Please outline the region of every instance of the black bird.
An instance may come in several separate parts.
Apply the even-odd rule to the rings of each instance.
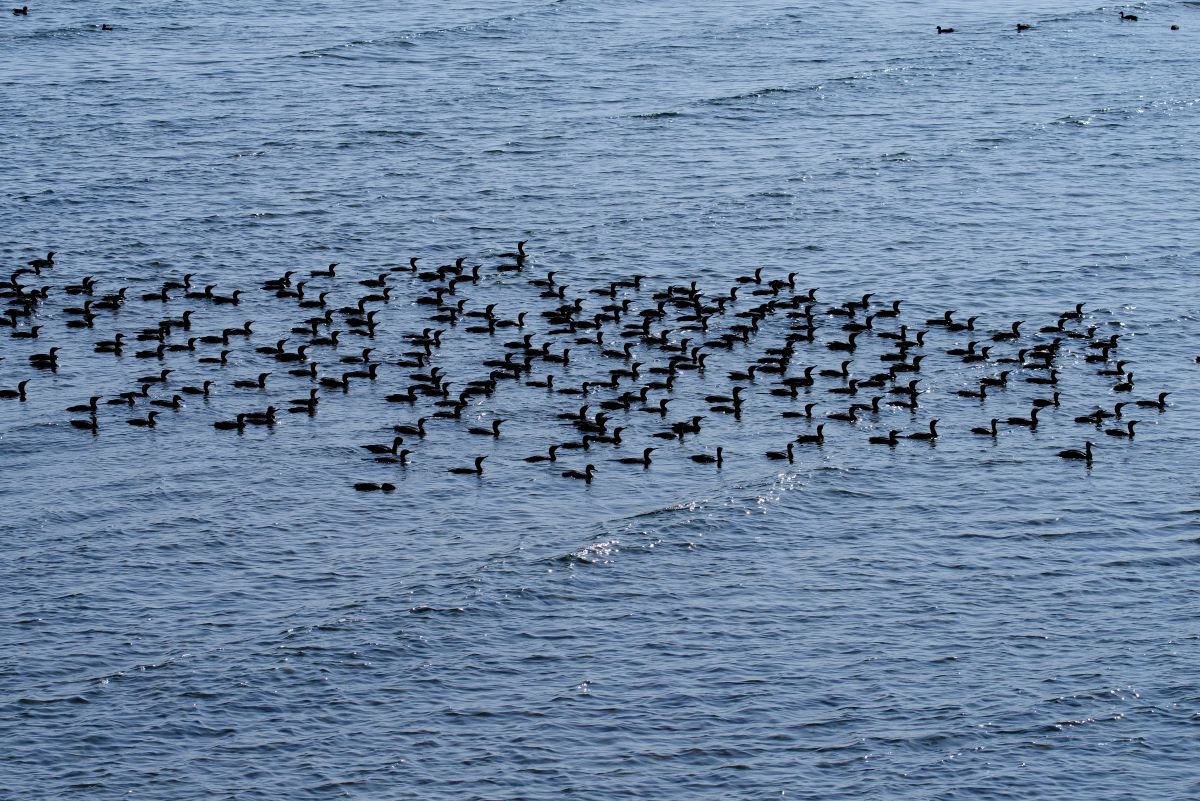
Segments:
[[[112,399],[105,401],[109,405],[126,405],[131,407],[135,405],[138,398],[148,397],[152,384],[142,384],[140,391],[131,391],[120,393],[117,398]]]
[[[692,461],[701,464],[715,464],[719,469],[723,464],[723,447],[717,446],[715,455],[709,454],[695,454],[688,456]]]
[[[276,361],[288,363],[307,361],[306,351],[309,345],[300,345],[295,353],[287,351],[274,354],[273,357]]]
[[[94,351],[100,353],[113,353],[120,356],[123,346],[123,340],[126,336],[122,333],[116,333],[113,340],[96,342],[94,346]]]
[[[981,382],[977,390],[958,390],[957,393],[960,397],[975,398],[982,400],[986,399],[987,395],[986,392],[987,386]]]
[[[320,386],[335,389],[340,389],[344,392],[348,392],[349,386],[349,373],[343,373],[340,379],[329,377],[321,377],[318,382]]]
[[[524,249],[525,244],[529,240],[522,240],[517,243],[517,252],[506,252],[497,254],[497,258],[509,258],[519,260],[524,260],[527,256]]]
[[[29,382],[27,379],[19,382],[16,389],[0,389],[0,399],[16,399],[23,402],[27,400],[26,392],[26,388]]]
[[[33,354],[28,357],[31,365],[36,368],[56,371],[57,367],[57,353],[62,349],[56,346],[49,349],[48,353],[40,354]]]
[[[268,373],[260,373],[256,380],[235,380],[231,385],[237,388],[258,389],[266,389],[266,378],[272,374]]]
[[[826,347],[831,350],[840,351],[850,351],[852,352],[856,350],[856,339],[859,332],[854,332],[849,335],[847,341],[831,341],[826,343]]]
[[[393,430],[397,433],[412,436],[416,436],[422,438],[426,436],[426,430],[425,425],[428,418],[422,417],[417,420],[415,425],[398,424],[393,426]]]
[[[201,395],[205,397],[209,396],[210,387],[214,382],[210,380],[205,380],[201,386],[185,386],[181,387],[180,391],[186,394],[195,395]]]
[[[159,412],[155,411],[150,411],[145,418],[135,418],[126,420],[127,424],[137,427],[145,427],[152,428],[156,427],[156,418]]]
[[[650,454],[657,448],[651,447],[645,448],[641,457],[622,457],[610,460],[621,464],[640,465],[648,468],[651,464]]]
[[[72,426],[78,429],[89,430],[94,433],[98,433],[98,421],[96,415],[93,413],[88,419],[84,420],[73,419],[69,421]]]
[[[87,404],[75,405],[67,408],[66,411],[70,413],[90,413],[94,415],[96,413],[98,401],[101,399],[101,396],[92,396]]]
[[[524,461],[533,463],[540,462],[556,462],[556,453],[560,446],[556,444],[549,446],[547,454],[543,455],[541,454],[525,457]]]
[[[1052,398],[1037,398],[1032,401],[1032,406],[1039,408],[1060,407],[1060,394],[1057,390],[1053,393]]]
[[[832,412],[826,415],[827,419],[853,423],[858,422],[857,413],[857,409],[851,408],[846,412]]]
[[[929,422],[929,430],[925,432],[916,432],[908,434],[906,438],[910,439],[932,441],[938,439],[938,433],[936,429],[938,419],[931,419]]]
[[[1134,427],[1138,420],[1130,420],[1126,422],[1126,429],[1114,428],[1106,429],[1105,433],[1110,436],[1134,439]]]
[[[139,383],[147,384],[160,383],[166,383],[168,379],[168,375],[174,370],[165,368],[160,371],[159,375],[143,376],[136,379]]]
[[[891,447],[898,445],[898,436],[900,432],[896,430],[890,430],[887,436],[875,436],[869,437],[869,442],[872,444],[878,444],[887,445]]]
[[[589,484],[592,483],[593,475],[596,469],[594,465],[589,463],[583,472],[572,470],[563,471],[562,476],[573,479],[582,480]]]
[[[235,421],[217,421],[213,423],[213,427],[219,430],[232,430],[243,431],[245,428],[246,413],[239,413]]]
[[[408,449],[401,449],[398,453],[393,456],[382,456],[374,458],[376,462],[387,464],[394,464],[407,465],[407,460],[412,451]]]
[[[773,460],[786,460],[790,463],[794,463],[794,444],[790,441],[786,447],[786,451],[770,451],[766,452],[766,458]]]
[[[255,412],[247,413],[245,417],[246,423],[256,425],[275,426],[277,415],[277,409],[273,406],[268,406],[264,412]]]
[[[832,370],[828,369],[820,371],[820,375],[825,377],[846,378],[849,376],[848,366],[852,363],[849,359],[841,362],[840,370]]]
[[[1023,321],[1016,321],[1011,324],[1011,331],[1007,332],[997,332],[992,335],[992,341],[1012,341],[1020,338],[1019,328],[1023,323]]]
[[[483,436],[490,436],[494,438],[499,438],[500,434],[500,425],[505,421],[501,419],[494,419],[490,427],[472,427],[468,429],[468,433]]]
[[[394,455],[398,452],[399,446],[405,442],[402,436],[395,436],[391,445],[375,444],[362,445],[361,448],[366,450],[371,453],[378,454],[389,454]]]
[[[316,406],[320,401],[318,396],[319,390],[313,387],[309,392],[309,396],[306,398],[296,398],[290,399],[289,403],[298,406]]]
[[[1038,376],[1031,376],[1024,379],[1028,383],[1042,385],[1057,385],[1058,381],[1058,373],[1056,369],[1050,369],[1050,377]]]
[[[1008,417],[1005,422],[1009,425],[1027,427],[1035,431],[1039,423],[1037,417],[1040,410],[1038,407],[1032,407],[1029,418],[1015,417]]]
[[[1093,443],[1088,440],[1085,444],[1085,451],[1081,451],[1072,449],[1059,451],[1058,456],[1065,459],[1086,461],[1089,465],[1093,460],[1092,451]]]
[[[232,351],[228,350],[221,351],[219,356],[213,357],[212,356],[200,357],[197,361],[197,363],[227,365],[227,360]]]
[[[29,11],[28,6],[24,6],[20,8],[13,8],[12,12],[14,16],[28,16]],[[30,262],[31,266],[34,262]]]
[[[1136,401],[1136,405],[1143,408],[1155,408],[1161,411],[1166,409],[1166,398],[1172,393],[1166,392],[1160,392],[1158,396],[1158,400],[1140,400]]]
[[[469,475],[482,475],[483,471],[483,461],[488,457],[486,456],[479,456],[475,458],[475,464],[474,468],[456,467],[449,468],[448,472],[456,474]]]
[[[181,395],[173,395],[172,400],[156,399],[149,402],[153,405],[178,411],[179,409],[183,407]]]
[[[996,417],[990,420],[990,427],[975,427],[971,429],[971,432],[978,435],[987,436],[994,438],[998,438],[998,432],[997,425],[999,421]]]
[[[940,24],[937,28],[937,34],[945,34],[954,33],[955,29],[953,27],[949,27],[943,28]]]
[[[396,489],[395,485],[385,482],[380,483],[366,482],[358,482],[353,485],[356,491],[365,492],[376,491],[391,492]]]
[[[781,413],[781,417],[788,418],[801,418],[812,419],[813,415],[813,409],[819,404],[813,403],[809,403],[804,406],[803,411],[788,410]]]

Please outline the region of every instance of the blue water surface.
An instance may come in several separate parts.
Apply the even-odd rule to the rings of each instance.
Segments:
[[[28,799],[1105,799],[1200,798],[1200,402],[1200,205],[1194,157],[1200,150],[1200,5],[1186,1],[1101,7],[1050,0],[1019,4],[929,3],[427,2],[151,2],[117,5],[67,0],[0,19],[1,274],[54,249],[56,266],[29,284],[50,286],[37,341],[0,336],[0,390],[29,379],[27,400],[0,399],[0,797]],[[457,290],[469,310],[494,302],[505,319],[525,309],[541,342],[549,300],[526,280],[549,272],[594,308],[592,289],[641,273],[646,287],[619,293],[642,311],[671,283],[719,295],[752,270],[818,289],[819,310],[874,292],[879,309],[898,298],[913,329],[953,308],[983,333],[930,331],[921,411],[886,410],[856,426],[829,423],[825,446],[799,448],[794,464],[763,457],[820,422],[779,416],[816,400],[819,417],[838,408],[825,377],[797,402],[756,381],[741,418],[711,413],[703,400],[787,333],[782,313],[748,346],[713,353],[705,374],[680,374],[669,416],[621,413],[625,443],[529,465],[523,458],[578,435],[559,417],[585,401],[513,382],[412,443],[409,466],[379,465],[360,448],[437,407],[388,404],[415,371],[394,365],[428,321],[427,282],[396,272],[379,315],[378,378],[324,394],[317,416],[283,415],[278,426],[217,433],[210,423],[308,393],[309,384],[253,349],[296,334],[297,306],[258,288],[263,280],[339,262],[338,279],[308,279],[341,307],[368,291],[357,283],[416,257],[431,268],[464,256],[485,278]],[[957,396],[1002,365],[965,365],[944,351],[1026,319],[1026,347],[1077,302],[1100,338],[1116,332],[1137,385],[1126,397],[1085,360],[1087,339],[1064,343],[1060,407],[1047,409],[1036,432],[1004,425],[994,442],[969,428],[1026,412],[1047,390],[1020,381],[982,402]],[[71,428],[65,407],[131,389],[160,362],[92,353],[91,343],[189,309],[199,335],[256,321],[223,369],[170,353],[171,386],[214,379],[217,388],[143,431],[122,423],[148,410],[101,405],[97,435]],[[435,362],[461,386],[521,331],[474,335],[450,326]],[[66,329],[64,287],[86,275],[131,299],[88,331]],[[1138,407],[1132,442],[1073,422],[1073,416],[1170,391],[1166,411]],[[184,274],[245,298],[237,307],[139,297]],[[535,366],[567,387],[624,365],[580,344],[567,367]],[[819,341],[798,351],[795,364],[834,368],[840,321],[822,315]],[[939,440],[878,448],[867,436],[922,430],[938,417]],[[701,434],[670,443],[650,434],[696,413],[708,417]],[[326,376],[364,345],[351,339],[317,357]],[[524,274],[495,273],[517,240],[529,240]],[[27,356],[61,346],[59,372],[33,370]],[[851,368],[865,377],[887,345],[872,339]],[[1096,442],[1091,468],[1054,454]],[[609,461],[658,446],[650,469]],[[487,454],[481,478],[446,472]],[[360,481],[395,483],[394,493],[355,493]],[[499,440],[465,431],[504,418]],[[559,474],[597,464],[590,486]],[[265,391],[230,387],[271,370]],[[665,364],[663,353],[638,343],[641,362]],[[723,447],[722,468],[690,461]]]

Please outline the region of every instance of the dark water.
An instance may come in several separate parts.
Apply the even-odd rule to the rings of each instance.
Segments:
[[[1194,3],[1137,4],[1138,23],[1119,23],[1116,8],[1040,1],[997,13],[969,3],[709,6],[571,2],[516,4],[156,3],[107,7],[70,1],[0,21],[1,256],[7,272],[50,248],[58,252],[36,342],[0,337],[0,389],[30,379],[28,401],[1,400],[0,795],[7,798],[905,798],[1185,799],[1198,797],[1200,444],[1200,296],[1194,154],[1200,150],[1199,14]],[[458,421],[433,426],[406,468],[374,464],[359,448],[433,408],[388,405],[410,371],[389,365],[344,395],[328,391],[315,418],[287,414],[275,428],[216,433],[210,422],[308,391],[254,347],[289,334],[297,309],[254,287],[284,271],[342,264],[330,298],[340,306],[366,291],[355,283],[410,258],[488,264],[485,281],[459,290],[469,309],[494,301],[503,317],[550,307],[525,280],[553,269],[574,295],[635,272],[652,276],[633,308],[670,283],[695,281],[712,296],[758,265],[835,303],[868,293],[903,299],[908,323],[958,308],[986,333],[1025,318],[1032,332],[1078,302],[1138,375],[1133,400],[1171,391],[1167,411],[1140,409],[1133,443],[1073,423],[1071,417],[1120,400],[1072,340],[1061,358],[1063,404],[1035,432],[1003,427],[995,443],[968,428],[1025,411],[1039,389],[1022,383],[979,403],[954,395],[1000,365],[965,367],[943,352],[969,336],[932,332],[921,412],[885,411],[780,465],[762,457],[814,423],[778,417],[798,405],[757,382],[740,420],[717,414],[683,444],[651,440],[665,420],[630,412],[625,444],[534,466],[521,459],[575,434],[556,417],[581,401],[510,383],[467,409],[470,425],[507,418],[500,441],[471,436]],[[92,354],[89,343],[187,309],[203,334],[254,318],[256,333],[223,370],[171,353],[179,384],[216,378],[217,390],[144,432],[120,422],[143,411],[102,406],[97,437],[68,427],[65,406],[128,389],[159,362]],[[781,342],[787,323],[776,318],[752,347],[713,354],[705,375],[680,375],[668,421],[706,412],[701,396],[730,388],[724,374]],[[403,273],[379,315],[378,358],[394,363],[429,312],[411,302],[427,286]],[[62,287],[90,274],[104,293],[129,285],[131,302],[84,333],[64,329]],[[458,327],[435,362],[461,383],[514,332],[471,336]],[[238,308],[137,297],[184,273],[247,296]],[[868,434],[920,430],[931,416],[943,420],[937,445],[868,446]],[[582,346],[571,365],[553,371],[565,386],[619,365]],[[497,278],[490,267],[518,238],[531,241],[526,274]],[[1053,455],[1090,437],[1098,444],[1091,469]],[[27,355],[63,347],[57,375],[29,369]],[[649,471],[607,461],[660,445]],[[558,475],[591,459],[599,469],[590,487]],[[837,363],[819,344],[799,348],[797,365]],[[841,406],[822,378],[811,394],[821,414]],[[394,494],[355,494],[353,481],[395,481]],[[686,459],[720,446],[727,458],[721,471]],[[482,479],[446,473],[489,453]],[[273,369],[264,393],[227,385]],[[881,352],[875,341],[854,356],[857,375]]]

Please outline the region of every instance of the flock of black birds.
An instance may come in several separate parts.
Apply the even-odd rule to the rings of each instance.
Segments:
[[[199,286],[190,273],[140,292],[125,285],[104,293],[91,275],[72,283],[56,282],[56,253],[31,260],[0,283],[0,324],[14,340],[37,343],[52,302],[68,333],[85,337],[104,325],[113,333],[89,337],[88,348],[121,361],[156,365],[112,397],[97,395],[68,409],[70,426],[96,435],[114,419],[102,420],[102,410],[115,406],[118,422],[144,429],[158,428],[165,413],[183,413],[188,398],[204,400],[228,390],[264,393],[285,374],[296,397],[243,411],[212,425],[219,431],[275,426],[283,413],[316,418],[324,393],[349,393],[357,382],[393,381],[406,370],[385,400],[399,407],[425,407],[415,421],[392,425],[388,441],[361,446],[378,463],[406,466],[415,446],[441,424],[461,427],[465,410],[516,383],[580,401],[578,410],[557,415],[574,435],[557,438],[524,462],[553,464],[566,452],[593,454],[604,446],[620,446],[630,417],[648,415],[664,422],[650,440],[683,443],[702,431],[707,414],[669,420],[682,376],[697,376],[709,414],[740,420],[755,407],[755,395],[774,397],[786,406],[772,420],[805,420],[809,428],[764,457],[793,463],[799,448],[820,448],[831,425],[851,431],[862,421],[875,429],[884,411],[911,415],[914,430],[890,429],[866,442],[895,449],[903,441],[937,443],[940,419],[917,420],[930,389],[923,387],[923,360],[932,355],[970,371],[955,393],[986,408],[990,397],[1032,389],[1028,415],[994,417],[969,432],[995,441],[1003,427],[1033,431],[1063,404],[1061,379],[1067,354],[1110,384],[1115,397],[1130,397],[1136,385],[1128,360],[1119,358],[1121,333],[1101,335],[1080,302],[1038,328],[1021,320],[986,333],[951,309],[932,319],[905,321],[901,299],[878,304],[872,295],[836,303],[818,299],[818,289],[798,289],[796,273],[769,280],[761,267],[714,296],[692,283],[652,290],[645,275],[624,276],[576,294],[552,271],[528,278],[529,257],[523,240],[495,266],[467,265],[465,258],[424,271],[416,258],[370,277],[346,279],[336,263],[312,271],[291,271],[261,284],[257,291],[295,310],[296,317],[283,337],[261,335],[252,320],[210,331],[194,330],[192,317],[203,307],[239,307],[248,289],[219,293],[213,284]],[[1075,422],[1115,439],[1133,440],[1138,421],[1127,417],[1126,408],[1166,411],[1168,392],[1071,415]],[[423,327],[393,339],[408,349],[383,357],[376,349],[382,310],[401,301],[420,312]],[[485,356],[475,373],[451,377],[440,363],[443,336],[452,331],[479,343]],[[526,287],[540,301],[505,316],[489,298],[495,282]],[[280,368],[235,378],[222,378],[251,349]],[[27,356],[32,372],[54,376],[65,353],[59,345]],[[29,378],[0,388],[0,399],[23,401],[43,383]],[[635,456],[615,456],[612,462],[649,468],[658,443],[650,442]],[[501,441],[505,419],[465,429],[471,435]],[[728,447],[686,455],[692,462],[722,467]],[[1081,450],[1061,450],[1057,456],[1092,464],[1094,443],[1088,439]],[[591,483],[598,473],[594,461],[561,476]],[[450,473],[482,476],[486,453]],[[719,370],[706,363],[716,353],[738,360],[739,369]],[[329,296],[348,287],[354,293],[347,305],[335,307]],[[783,338],[756,352],[756,341],[771,329]],[[142,327],[113,331],[138,311],[143,312]],[[172,376],[200,368],[211,371],[183,384]],[[586,380],[567,380],[585,352]],[[394,490],[389,482],[360,482],[358,490]],[[819,364],[816,354],[832,354],[833,364]],[[823,400],[838,403],[832,410],[817,411]]]
[[[1141,18],[1137,15],[1128,13],[1118,8],[1119,22],[1138,22]],[[951,34],[957,32],[956,28],[936,25],[936,34]],[[1026,23],[1016,23],[1015,30],[1019,33],[1035,29],[1033,25]],[[1170,30],[1175,31],[1181,30],[1179,24],[1170,24]]]
[[[1119,20],[1125,22],[1136,22],[1140,19],[1138,15],[1128,13],[1118,8]],[[29,7],[26,5],[18,8],[12,8],[12,14],[15,16],[29,16]],[[948,34],[957,32],[955,28],[951,27],[945,27],[938,25],[936,29],[937,34]],[[1016,31],[1021,32],[1031,30],[1034,26],[1027,23],[1017,23],[1015,26]],[[113,30],[112,26],[108,24],[102,24],[101,29],[107,31]],[[1179,30],[1179,24],[1171,24],[1170,30]]]

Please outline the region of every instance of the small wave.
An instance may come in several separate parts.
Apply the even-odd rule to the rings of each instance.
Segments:
[[[468,611],[466,607],[436,607],[425,605],[418,605],[409,609],[410,613],[415,614],[462,614]]]
[[[607,557],[614,555],[619,552],[620,540],[613,539],[603,542],[595,543],[579,550],[557,557],[556,561],[569,563],[592,564],[605,561]]]
[[[785,87],[766,87],[766,88],[745,92],[734,95],[720,96],[706,99],[700,102],[710,105],[717,105],[761,98],[779,94],[794,94],[801,90]]]
[[[76,37],[84,35],[93,35],[101,30],[99,25],[86,25],[84,26],[69,26],[60,28],[39,30],[25,34],[21,37],[27,41],[56,40]]]
[[[368,130],[364,131],[365,135],[384,137],[406,137],[411,138],[422,137],[426,135],[423,131],[392,130],[384,129],[378,129],[376,130]]]
[[[374,39],[354,40],[334,45],[302,51],[294,55],[304,58],[325,57],[341,58],[348,60],[354,57],[348,55],[343,55],[342,51],[354,48],[371,46],[382,47],[396,47],[401,48],[416,47],[417,43],[402,37],[393,39]]]

